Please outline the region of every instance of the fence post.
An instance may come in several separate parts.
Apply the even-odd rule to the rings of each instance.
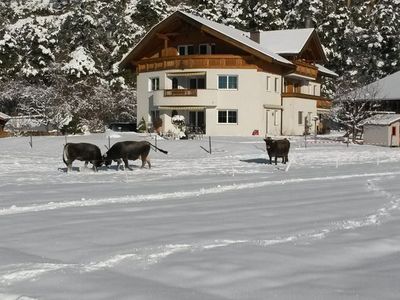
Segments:
[[[209,152],[211,155],[212,151],[211,137],[211,136],[209,136]]]
[[[33,141],[32,132],[30,135],[30,139],[29,143],[31,148],[33,148]]]

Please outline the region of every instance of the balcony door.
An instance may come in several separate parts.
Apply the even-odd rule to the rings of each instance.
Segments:
[[[205,115],[204,111],[190,111],[189,114],[189,126],[190,126],[192,130],[197,131],[201,130],[204,134],[205,132]]]

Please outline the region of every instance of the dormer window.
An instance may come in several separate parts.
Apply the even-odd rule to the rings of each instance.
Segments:
[[[182,45],[178,46],[178,51],[179,55],[193,55],[194,53],[194,46],[192,45]]]

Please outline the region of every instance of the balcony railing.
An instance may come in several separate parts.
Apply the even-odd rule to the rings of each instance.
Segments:
[[[300,93],[282,93],[282,97],[285,98],[289,97],[294,98],[298,98],[316,100],[317,102],[317,108],[328,109],[330,109],[331,105],[331,100],[328,99],[321,96],[318,96]]]
[[[178,97],[183,96],[181,97],[187,96],[191,96],[196,97],[197,95],[197,89],[167,89],[165,90],[164,91],[164,97],[172,97],[176,96]]]
[[[246,69],[257,68],[257,65],[252,64],[252,60],[250,56],[228,55],[212,55],[198,55],[176,56],[156,58],[144,59],[137,62],[137,73],[173,69],[193,69],[222,68],[235,68]]]
[[[315,66],[311,64],[299,60],[295,60],[294,63],[296,67],[295,73],[304,76],[314,78],[316,78],[318,74],[318,68]]]

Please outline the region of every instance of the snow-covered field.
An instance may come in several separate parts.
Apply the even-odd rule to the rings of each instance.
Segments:
[[[158,146],[169,151],[168,155],[151,151],[152,169],[139,169],[140,162],[131,162],[135,167],[133,171],[119,171],[103,168],[97,173],[83,167],[83,162],[74,162],[74,172],[66,173],[61,157],[64,137],[35,137],[31,150],[28,138],[0,138],[0,299],[267,299],[400,299],[400,149],[332,143],[309,143],[306,149],[301,138],[291,140],[290,165],[266,165],[265,146],[261,138],[213,138],[213,154],[206,153],[199,146],[208,147],[208,140],[158,141]],[[99,145],[103,152],[108,141],[106,134],[68,137],[69,142],[85,141]],[[110,141],[147,139],[133,134],[114,135]]]

